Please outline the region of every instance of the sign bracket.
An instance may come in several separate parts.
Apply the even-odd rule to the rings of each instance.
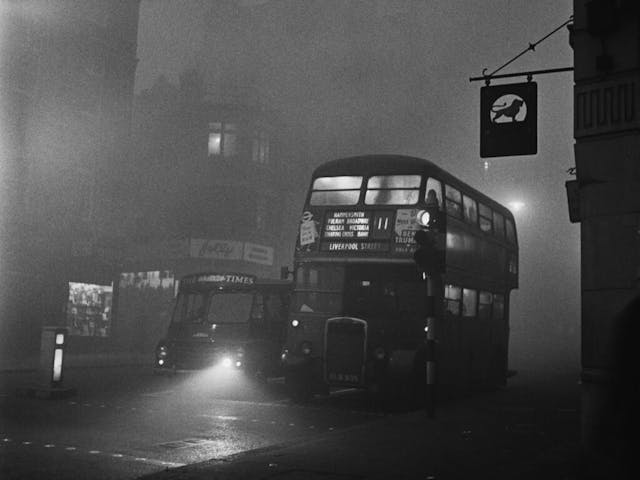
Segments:
[[[477,77],[470,77],[470,82],[479,81],[485,81],[486,85],[490,85],[490,80],[500,78],[505,78],[522,77],[526,76],[529,83],[532,79],[533,75],[566,72],[575,70],[573,67],[561,67],[559,68],[545,69],[541,70],[527,71],[523,72],[506,74],[494,75],[485,75]]]
[[[530,82],[532,74],[553,73],[560,71],[566,71],[573,70],[572,66],[564,69],[553,69],[519,73],[519,74],[496,75],[496,73],[512,63],[526,53],[530,51],[535,51],[536,46],[564,27],[574,22],[572,14],[569,19],[536,42],[534,43],[529,43],[528,47],[491,73],[486,74],[487,68],[484,68],[481,77],[474,77],[470,78],[470,81],[477,81],[484,80],[487,86],[490,84],[491,79],[496,78],[502,78],[516,76],[527,76]]]

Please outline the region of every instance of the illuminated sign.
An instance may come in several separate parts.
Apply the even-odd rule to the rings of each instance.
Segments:
[[[255,282],[255,276],[238,274],[204,274],[192,277],[188,277],[182,280],[182,284],[205,283],[220,283],[238,285],[253,285]]]
[[[351,241],[322,241],[320,246],[321,251],[332,252],[386,252],[389,248],[389,244],[385,242],[363,241],[365,242]]]
[[[371,228],[373,212],[367,211],[334,211],[327,214],[322,232],[322,238],[327,239],[331,238],[340,239],[364,239],[369,238],[371,232]]]

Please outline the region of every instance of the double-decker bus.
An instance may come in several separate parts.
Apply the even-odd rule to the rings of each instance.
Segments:
[[[313,172],[300,223],[294,258],[294,284],[285,345],[282,354],[286,382],[293,397],[307,398],[313,391],[324,391],[333,386],[367,388],[375,391],[419,393],[425,384],[425,351],[428,308],[434,317],[438,389],[456,393],[471,391],[475,387],[506,384],[509,328],[509,294],[518,284],[518,249],[514,218],[509,210],[427,160],[397,155],[370,155],[333,160],[320,166]],[[430,233],[433,239],[428,254],[435,261],[421,270],[414,259],[416,231],[425,230],[425,212],[438,221]],[[425,277],[435,279],[435,292],[428,307]]]
[[[180,279],[172,318],[165,337],[160,341],[156,349],[155,369],[157,373],[171,373],[181,370],[193,370],[219,366],[236,369],[241,369],[253,377],[264,378],[279,374],[281,363],[279,358],[285,334],[285,325],[291,290],[291,282],[286,280],[260,279],[252,275],[233,273],[211,272],[187,275]]]

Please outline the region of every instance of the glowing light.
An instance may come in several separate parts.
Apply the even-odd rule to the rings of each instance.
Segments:
[[[60,333],[57,333],[55,339],[55,344],[58,345],[62,345],[64,342],[64,334]]]
[[[518,212],[522,210],[525,206],[524,202],[520,201],[512,201],[508,203],[509,208],[514,212]]]
[[[163,359],[159,359],[158,361],[158,365],[162,366],[165,363]]]
[[[379,347],[375,349],[374,354],[375,358],[376,358],[379,360],[385,359],[384,358],[386,354],[385,351],[383,347]]]
[[[226,357],[224,358],[223,358],[222,362],[221,362],[223,366],[227,368],[231,367],[232,363],[232,361],[230,358]]]
[[[300,322],[296,319],[293,319],[291,323],[292,327],[296,328],[297,327],[298,327]]]
[[[242,362],[240,361],[236,361],[235,366],[236,364],[236,367],[240,368],[242,366]]]
[[[53,372],[53,381],[58,383],[61,379],[62,375],[62,368],[63,350],[57,347],[54,351]]]
[[[419,211],[416,218],[418,223],[423,226],[428,226],[429,224],[430,218],[430,214],[429,212],[425,210],[420,210],[422,211]]]
[[[301,346],[301,350],[304,355],[310,355],[312,350],[311,343],[306,341],[304,342],[303,342]]]

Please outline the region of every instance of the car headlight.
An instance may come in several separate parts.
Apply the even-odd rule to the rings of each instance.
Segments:
[[[161,345],[157,348],[156,355],[158,359],[165,359],[168,355],[168,347],[165,345]]]

